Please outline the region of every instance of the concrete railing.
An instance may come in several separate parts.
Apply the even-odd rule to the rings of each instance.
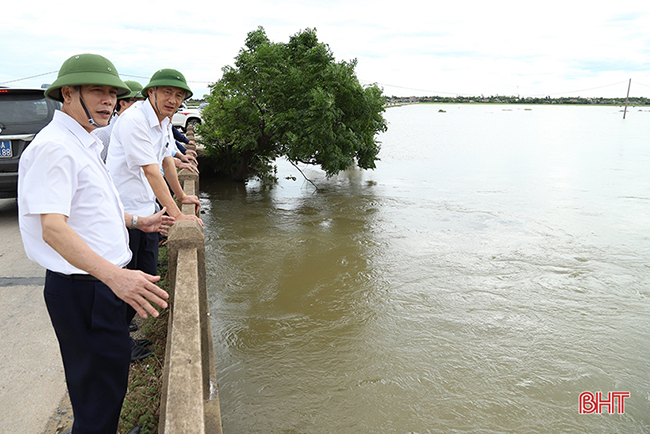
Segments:
[[[169,276],[171,301],[163,380],[159,434],[221,434],[222,430],[211,325],[206,285],[205,252],[205,239],[203,229],[197,222],[178,222],[171,228],[168,237]],[[184,168],[179,173],[179,180],[186,194],[198,195],[199,175]],[[195,214],[194,205],[181,205],[183,214]],[[188,137],[193,138],[193,129],[189,129]]]

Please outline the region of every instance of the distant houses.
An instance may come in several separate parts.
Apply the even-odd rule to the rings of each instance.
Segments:
[[[587,98],[579,97],[568,97],[552,98],[548,96],[542,98],[538,97],[503,96],[499,95],[486,97],[482,96],[459,96],[454,97],[438,96],[430,96],[418,97],[414,96],[402,97],[394,96],[386,97],[386,106],[420,103],[445,103],[468,104],[476,103],[491,104],[564,104],[587,105],[626,105],[625,98],[614,98],[592,97]],[[650,98],[640,97],[629,97],[627,105],[632,106],[645,106],[650,105]]]

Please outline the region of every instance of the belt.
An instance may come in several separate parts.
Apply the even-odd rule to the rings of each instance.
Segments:
[[[99,282],[101,281],[97,278],[89,274],[71,274],[69,275],[49,270],[47,271],[57,275],[64,278],[69,279],[73,281]]]

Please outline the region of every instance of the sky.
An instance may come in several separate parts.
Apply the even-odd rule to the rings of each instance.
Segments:
[[[40,86],[54,81],[60,66],[70,56],[86,52],[100,54],[111,60],[124,80],[135,80],[145,85],[156,69],[175,68],[183,73],[197,98],[209,93],[209,84],[219,80],[223,66],[232,65],[248,34],[262,26],[272,42],[287,42],[291,36],[306,28],[315,28],[320,42],[328,44],[337,61],[357,59],[356,75],[364,86],[376,83],[389,96],[511,95],[525,97],[625,97],[631,79],[630,96],[650,97],[650,1],[629,0],[613,2],[578,0],[531,2],[518,1],[360,0],[243,0],[224,2],[202,0],[93,2],[73,0],[54,4],[31,0],[11,1],[3,5],[3,24],[0,28],[0,86]]]

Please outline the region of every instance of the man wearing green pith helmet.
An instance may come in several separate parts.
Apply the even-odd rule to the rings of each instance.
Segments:
[[[126,227],[137,223],[137,227],[147,232],[167,229],[174,219],[164,216],[164,211],[143,218],[125,212],[109,173],[100,158],[101,142],[94,134],[95,129],[106,125],[111,118],[117,98],[130,92],[108,59],[94,54],[80,54],[65,61],[59,71],[58,78],[45,92],[46,97],[62,102],[62,109],[56,112],[51,122],[39,132],[21,156],[19,167],[18,201],[20,229],[27,257],[46,268],[44,298],[60,347],[68,389],[74,413],[73,433],[115,434],[124,397],[126,392],[131,351],[128,324],[125,320],[126,306],[133,307],[142,317],[159,315],[150,302],[166,308],[167,293],[154,284],[160,277],[124,268],[131,258]]]
[[[156,212],[156,198],[160,203],[176,221],[194,221],[202,225],[202,221],[194,215],[184,215],[176,204],[170,192],[170,188],[181,203],[194,204],[198,212],[201,203],[196,195],[186,195],[180,184],[171,151],[175,149],[169,141],[167,131],[171,116],[192,93],[184,77],[179,71],[172,69],[162,69],[154,73],[149,82],[141,91],[147,100],[137,102],[121,115],[112,132],[106,163],[127,212],[139,214]],[[159,238],[154,234],[145,233],[138,228],[134,227],[129,229],[129,243],[134,256],[126,267],[154,275],[157,271],[158,248]],[[135,314],[132,310],[128,309],[127,320]],[[160,170],[161,166],[164,172],[164,179]]]

